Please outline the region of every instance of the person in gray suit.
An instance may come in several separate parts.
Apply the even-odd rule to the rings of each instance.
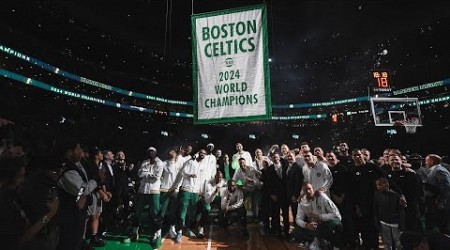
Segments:
[[[442,158],[435,154],[429,154],[425,159],[425,164],[430,170],[425,187],[427,195],[427,200],[428,216],[426,216],[427,220],[427,229],[431,230],[435,227],[438,227],[441,233],[450,234],[450,173],[442,164]]]

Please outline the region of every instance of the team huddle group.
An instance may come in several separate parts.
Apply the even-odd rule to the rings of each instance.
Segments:
[[[125,220],[131,221],[129,226],[130,240],[135,242],[143,231],[150,232],[150,241],[154,249],[161,246],[161,238],[169,234],[176,244],[181,242],[183,232],[187,237],[204,238],[206,224],[213,223],[225,229],[234,223],[240,225],[244,239],[249,237],[247,219],[256,224],[261,235],[271,234],[283,237],[290,242],[298,242],[301,249],[378,249],[380,234],[385,249],[428,249],[415,247],[422,246],[425,241],[419,240],[424,233],[436,232],[445,235],[450,233],[450,174],[447,166],[439,155],[431,154],[425,157],[424,166],[418,161],[410,161],[396,149],[386,149],[381,157],[374,162],[368,149],[353,149],[350,153],[347,143],[341,143],[333,150],[324,152],[319,146],[311,150],[307,143],[302,143],[300,147],[291,151],[287,145],[273,145],[266,153],[256,148],[254,156],[245,151],[241,143],[236,143],[236,153],[229,155],[214,147],[212,143],[195,152],[188,146],[169,150],[167,159],[162,161],[155,146],[147,149],[147,158],[137,165],[127,164],[123,152],[102,151],[95,147],[84,151],[78,143],[71,141],[58,147],[64,157],[63,166],[45,161],[39,162],[46,170],[45,174],[35,180],[57,183],[56,194],[51,192],[46,203],[48,212],[41,218],[42,213],[35,217],[38,229],[46,228],[46,232],[52,232],[51,228],[57,228],[58,236],[53,249],[79,249],[106,245],[101,232],[118,230],[126,226]],[[40,191],[30,175],[24,185],[22,193],[29,189],[29,201]],[[20,170],[13,176],[22,175],[11,180],[11,190],[22,184],[25,171]],[[27,197],[23,194],[21,203],[26,208]],[[21,207],[13,202],[12,211]],[[3,160],[2,165],[13,165]],[[40,200],[28,206],[34,207]],[[20,209],[22,215],[28,210]],[[126,214],[120,219],[120,212]]]
[[[349,248],[378,249],[378,235],[381,234],[386,249],[401,249],[400,233],[405,231],[416,232],[436,229],[443,233],[449,233],[449,205],[447,201],[450,194],[450,175],[447,169],[441,165],[442,159],[437,155],[431,154],[426,157],[425,166],[412,166],[398,149],[386,149],[375,165],[370,158],[370,152],[366,149],[354,149],[350,155],[347,143],[340,143],[338,152],[330,151],[325,154],[318,146],[312,151],[307,143],[303,143],[299,149],[291,151],[284,143],[279,153],[277,145],[272,146],[266,156],[261,149],[255,149],[255,156],[244,150],[242,144],[236,143],[237,152],[230,157],[219,150],[213,150],[215,145],[209,144],[191,157],[191,146],[181,151],[171,150],[167,162],[160,161],[157,157],[155,148],[149,147],[149,159],[143,162],[138,172],[140,181],[136,214],[140,216],[144,204],[151,206],[150,218],[156,218],[153,223],[158,223],[158,218],[170,226],[169,232],[176,243],[180,243],[183,227],[188,237],[204,237],[204,227],[212,207],[216,206],[219,210],[217,221],[223,228],[234,222],[241,222],[243,237],[248,237],[247,216],[252,215],[255,221],[259,221],[261,236],[269,232],[275,235],[283,235],[288,241],[300,241],[299,247],[312,249]],[[294,217],[294,227],[291,231],[290,211]],[[167,217],[168,206],[173,213]],[[134,239],[139,234],[137,229],[134,232]],[[154,236],[160,237],[160,229]],[[426,225],[421,224],[425,216]]]
[[[192,146],[168,151],[168,160],[162,161],[157,155],[157,149],[153,147],[148,148],[148,157],[134,172],[137,190],[134,222],[131,240],[138,240],[141,226],[150,226],[152,243],[157,248],[161,238],[167,232],[176,243],[181,243],[183,230],[188,237],[204,238],[205,225],[209,222],[211,209],[216,207],[219,213],[213,220],[223,228],[238,221],[242,227],[243,238],[250,236],[247,230],[247,216],[259,223],[259,234],[283,235],[289,242],[300,241],[299,247],[313,249],[348,248],[378,249],[380,234],[386,249],[402,249],[400,234],[405,231],[414,232],[437,229],[444,233],[449,233],[449,206],[448,202],[450,174],[441,164],[442,159],[433,153],[426,157],[425,166],[412,166],[398,149],[386,149],[376,164],[371,160],[369,149],[354,149],[350,154],[347,143],[341,143],[336,151],[325,152],[318,146],[312,151],[307,143],[302,143],[300,148],[291,151],[287,145],[273,145],[265,155],[261,149],[256,149],[254,157],[244,149],[241,143],[236,143],[236,152],[231,157],[210,144],[193,155]],[[112,162],[114,158],[111,152],[104,152],[106,157]],[[104,169],[114,171],[108,163]],[[63,188],[64,174],[59,183]],[[420,220],[426,217],[426,226]]]

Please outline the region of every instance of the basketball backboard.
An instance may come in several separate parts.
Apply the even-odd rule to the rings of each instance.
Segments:
[[[403,122],[408,121],[413,119],[415,120],[419,119],[419,123],[413,126],[422,126],[421,113],[418,98],[371,98],[371,109],[375,125],[376,126],[394,126],[395,123],[400,121]]]

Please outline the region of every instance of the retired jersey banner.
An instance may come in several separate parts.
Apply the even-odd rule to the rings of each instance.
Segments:
[[[194,93],[194,124],[223,123],[271,119],[271,107],[270,80],[268,58],[268,46],[266,8],[264,4],[246,7],[192,15],[193,69]]]

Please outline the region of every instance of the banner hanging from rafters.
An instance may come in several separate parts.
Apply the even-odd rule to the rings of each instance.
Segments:
[[[192,15],[193,72],[194,92],[194,124],[202,124],[238,122],[271,119],[270,73],[269,75],[267,24],[266,9],[265,4]]]

